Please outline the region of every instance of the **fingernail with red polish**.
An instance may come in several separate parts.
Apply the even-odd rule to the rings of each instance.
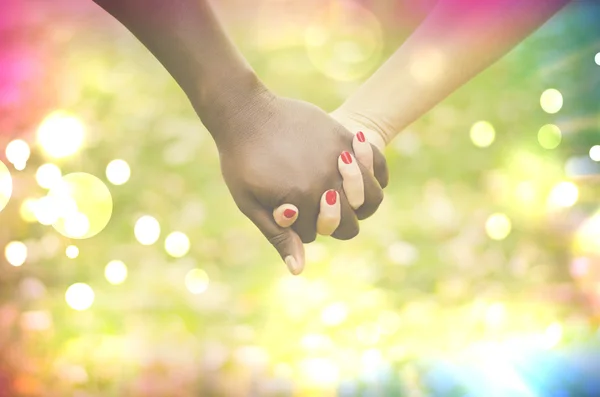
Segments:
[[[296,215],[296,211],[291,209],[285,209],[283,213],[284,217],[288,218],[286,219],[290,219],[292,218]]]
[[[341,154],[342,161],[346,164],[351,164],[352,162],[352,158],[349,152],[345,151]]]
[[[328,190],[326,194],[326,202],[330,205],[335,205],[337,200],[337,194],[335,190]]]
[[[357,133],[357,137],[360,142],[365,142],[365,137],[362,131],[360,131]]]

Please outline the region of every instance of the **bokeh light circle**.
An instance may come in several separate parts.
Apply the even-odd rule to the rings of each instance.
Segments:
[[[36,203],[37,205],[37,200],[33,198],[26,198],[21,204],[19,210],[20,215],[22,219],[26,222],[31,223],[38,221],[37,220],[35,209]]]
[[[77,283],[70,286],[67,290],[65,294],[65,299],[69,307],[75,310],[79,311],[83,311],[89,309],[92,305],[95,299],[95,295],[93,289],[89,285],[82,283]]]
[[[5,152],[7,160],[14,165],[16,169],[21,170],[25,168],[25,164],[29,159],[31,153],[29,145],[24,141],[20,139],[17,139],[10,142],[6,147]]]
[[[474,145],[478,147],[486,147],[490,146],[493,142],[495,138],[495,130],[492,124],[486,121],[479,121],[474,123],[470,130],[470,137]]]
[[[324,324],[330,326],[336,326],[340,324],[345,320],[348,315],[348,309],[345,303],[341,302],[336,302],[324,308],[321,313],[321,319]]]
[[[512,228],[510,219],[504,214],[497,213],[491,215],[487,220],[485,225],[485,229],[487,234],[491,239],[496,240],[502,240],[506,238],[509,234]]]
[[[77,239],[85,239],[95,236],[103,230],[111,219],[113,205],[111,193],[107,187],[99,178],[87,173],[73,173],[64,176],[61,180],[52,187],[45,198],[49,200],[50,209],[54,211],[53,215],[57,219],[51,224],[58,232],[67,237]],[[35,207],[39,213],[39,200]]]
[[[165,249],[168,254],[173,257],[178,258],[185,256],[189,252],[190,246],[190,241],[186,234],[179,232],[173,232],[168,235],[165,241]]]
[[[63,111],[55,111],[47,116],[42,122],[38,128],[37,133],[37,141],[47,155],[53,158],[63,158],[75,154],[83,144],[84,138],[84,127],[81,121],[77,118]]]
[[[108,282],[113,285],[118,285],[123,283],[126,279],[128,275],[128,271],[126,265],[122,261],[118,260],[112,260],[106,265],[105,270],[105,277]]]
[[[0,212],[4,209],[8,203],[12,195],[12,178],[10,173],[6,165],[0,160]]]
[[[561,131],[557,125],[551,124],[547,124],[542,126],[538,132],[538,141],[541,146],[546,149],[554,149],[558,147],[562,139],[562,135]]]
[[[600,52],[598,52],[595,56],[595,63],[600,66]]]
[[[561,324],[556,322],[548,326],[544,334],[543,346],[549,349],[554,347],[559,344],[562,339],[563,335],[563,328]]]
[[[134,234],[139,243],[143,245],[152,245],[159,239],[161,230],[159,222],[154,218],[150,216],[146,215],[139,218],[136,222],[134,228]]]
[[[579,195],[579,190],[577,186],[571,182],[565,181],[559,183],[553,187],[548,197],[548,204],[555,207],[564,207],[564,208],[573,206],[577,202]]]
[[[40,166],[36,172],[36,180],[39,186],[45,189],[49,189],[56,183],[60,181],[62,177],[62,173],[59,167],[51,163],[47,163]]]
[[[589,151],[589,156],[593,161],[600,162],[600,145],[595,145],[591,147]]]
[[[205,291],[208,287],[209,283],[209,279],[208,275],[204,270],[200,269],[192,269],[186,274],[185,279],[185,284],[188,290],[193,294],[199,294]]]
[[[106,176],[109,182],[115,185],[123,185],[129,180],[131,173],[130,167],[126,161],[118,159],[114,159],[107,165],[106,172]]]
[[[25,262],[27,258],[28,252],[27,246],[23,243],[19,241],[12,241],[7,244],[5,248],[5,257],[8,263],[13,266],[17,267],[22,266]]]
[[[600,255],[600,244],[597,243],[600,241],[600,210],[598,210],[590,217],[579,226],[574,239],[574,252],[581,255],[586,255],[590,254],[595,255]]]
[[[546,113],[553,114],[557,113],[562,108],[563,104],[563,99],[562,94],[557,90],[552,88],[544,91],[540,98],[540,104],[542,108]]]
[[[79,253],[79,248],[76,246],[74,245],[70,245],[66,248],[65,252],[66,256],[71,259],[74,259],[78,257]]]
[[[352,81],[362,77],[371,71],[379,62],[382,50],[382,32],[380,24],[376,17],[369,11],[363,7],[353,2],[335,2],[318,15],[305,32],[305,45],[308,57],[316,68],[330,78],[340,81]]]
[[[66,206],[64,202],[62,207],[59,202],[53,197],[46,196],[37,200],[32,203],[35,216],[38,222],[43,225],[49,226],[58,221],[60,214],[61,208],[65,210]],[[71,201],[68,203],[74,205]]]
[[[79,212],[75,212],[64,217],[64,230],[67,236],[75,238],[83,238],[88,231],[90,227],[90,223],[86,215]]]

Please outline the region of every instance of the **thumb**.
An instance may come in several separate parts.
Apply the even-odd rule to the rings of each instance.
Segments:
[[[253,210],[249,211],[247,215],[250,219],[259,229],[279,253],[286,264],[290,272],[295,275],[299,275],[303,271],[305,262],[304,248],[301,240],[298,234],[292,228],[284,228],[278,225],[274,220],[273,213],[268,211],[257,204]]]

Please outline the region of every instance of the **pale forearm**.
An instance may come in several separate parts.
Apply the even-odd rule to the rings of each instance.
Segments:
[[[540,26],[571,0],[440,0],[429,16],[387,62],[335,112],[347,118],[361,119],[365,122],[372,124],[388,144],[401,131],[466,82],[492,64]]]

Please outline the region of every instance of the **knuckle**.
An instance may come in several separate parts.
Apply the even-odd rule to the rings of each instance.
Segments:
[[[269,239],[267,240],[275,247],[279,247],[283,245],[287,242],[289,238],[287,233],[283,232],[282,232],[267,238]]]
[[[382,189],[377,189],[376,191],[372,193],[373,194],[369,196],[368,201],[369,205],[372,205],[377,207],[380,205],[384,198],[384,194]]]
[[[311,228],[305,228],[302,230],[297,230],[297,232],[301,240],[304,244],[307,244],[313,242],[316,238],[316,227],[315,229]]]
[[[358,227],[350,229],[345,229],[342,231],[336,232],[333,237],[340,240],[349,240],[355,237],[359,234],[360,231]]]
[[[316,239],[316,233],[305,236],[302,236],[301,239],[303,243],[304,244],[308,244],[314,242]]]

